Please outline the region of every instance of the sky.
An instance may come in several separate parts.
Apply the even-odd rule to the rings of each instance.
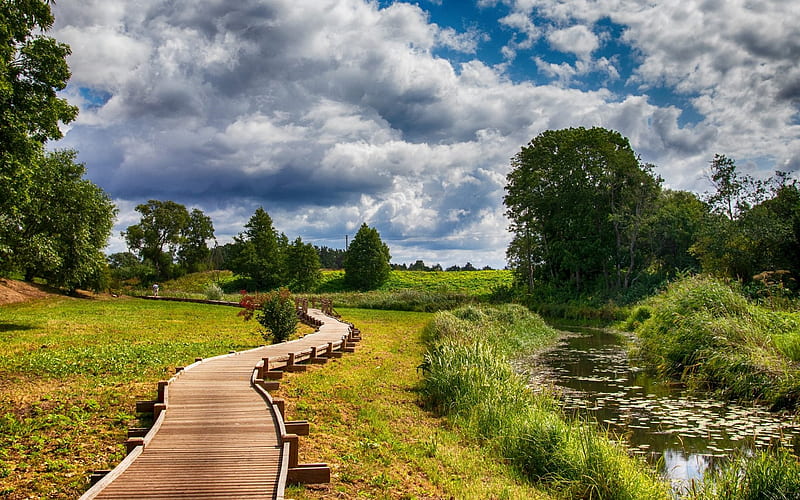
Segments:
[[[112,197],[120,211],[107,252],[125,251],[120,232],[139,221],[136,205],[151,199],[176,201],[211,215],[220,245],[231,241],[260,205],[272,216],[277,230],[322,247],[342,248],[364,222],[376,228],[391,250],[392,262],[504,267],[509,235],[502,200],[511,158],[540,133],[549,129],[602,126],[624,134],[643,161],[654,164],[666,187],[702,193],[710,188],[704,173],[716,152],[734,159],[743,172],[764,179],[776,170],[798,173],[800,153],[800,1],[782,0],[424,0],[416,2],[346,0],[86,0],[54,4],[55,25],[49,34],[71,46],[72,79],[61,95],[80,108],[78,119],[62,128],[66,136],[50,147],[76,149],[89,177]]]

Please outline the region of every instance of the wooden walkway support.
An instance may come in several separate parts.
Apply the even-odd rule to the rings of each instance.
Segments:
[[[360,336],[358,329],[310,307],[305,313],[318,327],[317,331],[297,340],[197,361],[181,370],[169,381],[159,382],[157,400],[137,403],[137,411],[153,411],[155,422],[150,430],[132,430],[126,443],[129,454],[116,468],[105,474],[80,499],[174,499],[178,498],[283,499],[286,483],[317,483],[330,481],[330,470],[326,464],[298,464],[299,436],[309,434],[309,422],[285,422],[283,401],[271,397],[268,391],[277,388],[283,371],[301,371],[305,366],[300,362],[323,363],[353,349]]]

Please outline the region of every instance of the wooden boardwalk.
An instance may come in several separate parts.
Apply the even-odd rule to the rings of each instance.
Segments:
[[[315,309],[307,309],[307,320],[318,323],[318,331],[297,340],[198,361],[180,371],[171,380],[159,383],[159,395],[157,401],[140,403],[141,407],[151,407],[154,413],[155,425],[143,436],[133,436],[128,441],[129,456],[83,495],[80,499],[162,499],[191,498],[282,499],[286,482],[327,482],[330,472],[325,464],[297,464],[298,435],[308,434],[308,422],[284,422],[282,401],[274,400],[266,390],[276,388],[283,371],[299,371],[306,368],[299,362],[320,363],[351,349],[358,336],[358,330]]]

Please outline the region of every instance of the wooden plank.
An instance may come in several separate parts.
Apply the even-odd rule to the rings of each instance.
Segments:
[[[109,499],[126,498],[170,499],[181,498],[282,498],[287,480],[305,482],[330,481],[330,469],[324,464],[297,464],[297,435],[307,435],[309,426],[306,421],[283,423],[283,401],[271,397],[254,386],[256,372],[262,385],[273,385],[268,380],[281,376],[274,368],[305,369],[299,362],[336,358],[349,348],[346,340],[351,333],[350,326],[323,314],[318,309],[308,309],[309,319],[320,323],[317,332],[297,340],[195,361],[170,379],[159,383],[157,400],[137,404],[137,410],[160,412],[155,426],[143,438],[141,430],[132,431],[130,440],[134,450],[121,465],[107,474],[81,498],[85,500],[97,498]],[[261,363],[269,368],[258,372],[256,366]]]

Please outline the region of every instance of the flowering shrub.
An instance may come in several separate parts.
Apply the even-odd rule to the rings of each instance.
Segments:
[[[270,341],[275,344],[285,341],[295,332],[298,320],[295,304],[290,292],[286,287],[281,289],[264,294],[249,295],[246,291],[241,291],[242,297],[239,303],[243,310],[238,313],[246,321],[255,318],[263,328],[261,334],[265,341]]]

